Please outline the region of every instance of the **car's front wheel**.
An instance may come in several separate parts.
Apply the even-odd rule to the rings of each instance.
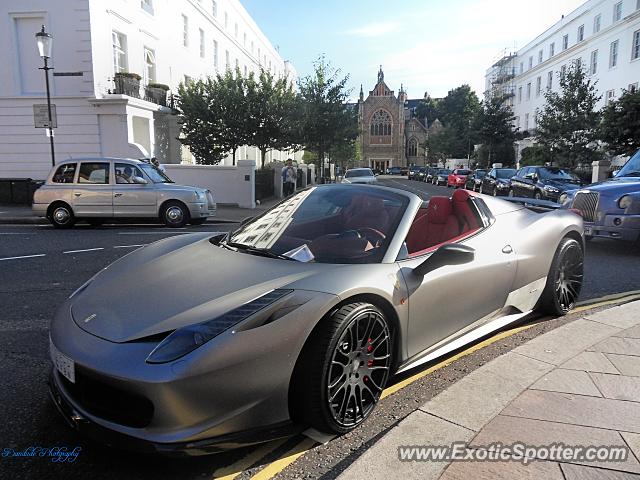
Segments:
[[[565,237],[560,243],[555,253],[547,279],[546,285],[536,308],[543,313],[556,316],[566,315],[575,305],[581,290],[583,279],[583,266],[584,252],[579,242],[572,238]]]
[[[48,217],[52,225],[56,228],[63,229],[67,228],[71,228],[75,223],[75,217],[71,208],[68,204],[61,202],[52,205],[49,210]]]
[[[161,213],[161,219],[166,226],[176,228],[184,227],[190,220],[189,212],[185,205],[177,201],[169,201],[163,207]]]
[[[342,434],[350,431],[359,425],[370,415],[378,401],[389,378],[392,362],[392,328],[384,313],[372,304],[359,302],[343,306],[319,324],[309,338],[296,366],[292,386],[292,415],[294,419],[327,433]]]

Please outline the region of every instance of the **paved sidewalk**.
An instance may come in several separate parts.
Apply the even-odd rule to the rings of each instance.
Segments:
[[[217,215],[208,219],[208,223],[238,223],[247,217],[259,215],[281,200],[273,198],[264,201],[254,209],[223,205],[219,205],[217,209]],[[34,216],[30,206],[18,205],[0,205],[0,224],[46,224],[50,223],[44,218]]]
[[[640,300],[588,315],[542,335],[482,366],[428,402],[389,431],[346,470],[338,479],[444,479],[543,479],[556,480],[601,479],[616,480],[640,478]],[[513,460],[475,462],[398,461],[398,446],[441,446],[464,441],[467,449],[477,450],[492,444],[511,445],[515,442],[536,446],[560,443],[570,446],[617,446],[629,449],[627,460],[620,462],[554,461],[538,458],[527,464]]]

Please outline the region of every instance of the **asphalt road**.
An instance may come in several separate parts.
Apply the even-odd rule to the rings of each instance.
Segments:
[[[0,478],[94,478],[98,479],[153,478],[209,478],[230,472],[238,465],[247,470],[238,478],[246,478],[299,443],[301,438],[293,438],[283,443],[270,444],[257,455],[255,447],[213,456],[181,460],[142,456],[111,449],[84,439],[68,429],[47,397],[46,382],[50,366],[48,358],[48,324],[55,309],[71,292],[103,267],[141,245],[172,235],[180,235],[195,231],[227,231],[233,225],[209,225],[178,230],[171,230],[155,226],[81,227],[68,231],[57,231],[48,226],[5,226],[0,226],[0,403],[0,454],[4,448],[23,450],[29,447],[81,447],[81,453],[75,463],[55,463],[43,458],[0,458]],[[541,324],[459,360],[383,400],[370,421],[352,433],[311,451],[280,474],[281,478],[333,478],[343,469],[369,444],[420,405],[455,381],[492,358],[538,334],[571,318]],[[640,255],[627,245],[595,241],[588,245],[586,261],[586,281],[583,299],[637,289],[640,284]],[[429,195],[451,193],[445,188],[393,178],[381,182]]]

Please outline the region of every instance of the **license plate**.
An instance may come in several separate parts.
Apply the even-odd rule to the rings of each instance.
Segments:
[[[75,368],[74,361],[59,351],[51,341],[50,343],[50,349],[51,359],[55,367],[58,371],[61,374],[71,382],[75,384]]]
[[[590,236],[591,236],[593,232],[592,227],[584,227],[584,234]]]

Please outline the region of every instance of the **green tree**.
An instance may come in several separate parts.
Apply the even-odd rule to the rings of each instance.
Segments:
[[[433,99],[432,97],[425,93],[425,97],[418,103],[415,114],[417,118],[422,119],[427,118],[427,125],[431,125],[435,120],[439,118],[440,114],[440,99]]]
[[[454,133],[446,127],[443,127],[442,129],[436,132],[429,134],[425,143],[425,147],[427,154],[427,160],[429,164],[443,164],[448,156],[449,146],[451,142],[451,139]]]
[[[179,139],[181,143],[188,146],[198,164],[217,165],[225,156],[227,149],[224,145],[225,126],[217,103],[216,86],[212,79],[208,78],[207,80],[180,84],[178,88],[177,108],[181,127],[181,134]]]
[[[601,140],[607,143],[609,152],[614,155],[633,155],[640,147],[640,90],[630,91],[625,90],[620,98],[616,101],[611,102],[602,109],[602,119],[599,131]]]
[[[520,166],[541,166],[548,162],[550,158],[549,152],[544,146],[538,145],[534,145],[529,147],[526,147],[522,150],[521,155]]]
[[[340,71],[333,68],[322,56],[314,62],[314,73],[299,80],[298,84],[302,103],[301,118],[299,124],[299,129],[301,141],[307,148],[317,153],[321,166],[327,153],[341,144],[353,142],[358,136],[357,117],[357,111],[347,105],[349,92],[345,88],[349,76],[339,78]],[[324,177],[323,170],[320,177]]]
[[[488,167],[495,162],[500,162],[504,164],[513,164],[515,155],[513,145],[515,138],[515,132],[512,125],[515,119],[511,107],[505,102],[505,98],[495,95],[482,104],[482,107],[477,116],[474,127],[477,133],[477,138],[485,147],[482,151],[482,158],[479,158],[479,163]]]
[[[578,163],[589,162],[596,159],[599,155],[595,148],[598,132],[599,116],[594,109],[601,96],[596,92],[596,82],[592,82],[580,61],[576,62],[568,70],[565,75],[560,75],[560,88],[559,92],[548,90],[545,94],[546,105],[538,114],[537,120],[536,137],[537,142],[548,150],[554,152],[553,160],[561,166],[568,168],[575,168]]]
[[[446,141],[445,150],[447,155],[454,158],[463,158],[470,154],[471,147],[477,142],[477,134],[474,128],[476,117],[480,110],[480,102],[477,96],[469,85],[465,84],[452,90],[439,102],[439,118],[449,133],[444,138]]]

